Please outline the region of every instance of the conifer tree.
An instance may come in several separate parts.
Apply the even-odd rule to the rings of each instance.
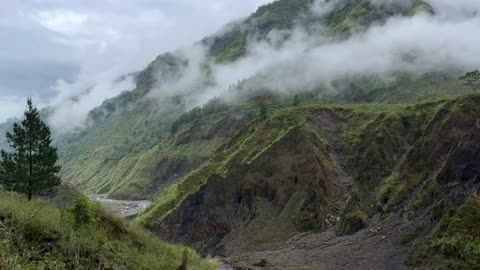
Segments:
[[[28,200],[31,200],[32,196],[40,192],[51,190],[60,185],[61,181],[57,174],[60,170],[60,166],[56,165],[58,158],[57,149],[52,146],[51,134],[49,128],[40,118],[38,110],[33,104],[30,97],[27,102],[27,109],[24,114],[24,120],[19,124],[14,122],[13,129],[13,133],[7,133],[7,141],[12,149],[11,153],[3,150],[0,153],[2,159],[0,162],[0,183],[6,188],[13,191],[24,193],[28,196]]]

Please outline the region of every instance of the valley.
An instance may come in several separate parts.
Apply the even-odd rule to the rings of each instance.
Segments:
[[[95,198],[91,198],[91,200],[99,202],[107,208],[114,212],[114,213],[118,214],[122,216],[130,216],[135,215],[139,213],[145,209],[152,202],[147,200],[139,201],[116,200],[106,198],[99,197]]]
[[[12,163],[24,161],[24,153],[14,156],[2,152],[0,176],[0,269],[77,269],[257,270],[262,269],[335,270],[391,269],[396,270],[474,270],[480,268],[480,110],[480,42],[474,34],[480,25],[480,6],[473,1],[461,0],[455,3],[444,0],[277,0],[265,3],[248,16],[236,20],[189,46],[160,54],[143,69],[120,76],[106,88],[132,80],[134,87],[102,99],[74,128],[56,128],[59,111],[66,104],[51,104],[36,112],[35,121],[51,126],[41,131],[45,138],[38,148],[38,154],[51,144],[50,158],[59,162],[52,180],[59,180],[51,190],[42,190],[33,196],[28,190],[28,201],[21,193],[32,184],[12,184],[11,174],[20,180],[25,179],[24,166],[15,171]],[[26,141],[12,118],[0,125],[0,133],[17,131],[21,143]],[[1,149],[27,151],[7,136],[0,139]],[[93,85],[67,101],[79,104],[97,88]],[[41,160],[30,159],[30,170],[47,167]]]

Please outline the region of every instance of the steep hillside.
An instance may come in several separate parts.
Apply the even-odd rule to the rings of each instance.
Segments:
[[[246,109],[227,106],[217,100],[213,100],[202,108],[195,109],[176,120],[181,114],[183,106],[165,104],[159,105],[146,102],[136,105],[133,109],[119,113],[113,113],[103,120],[98,122],[84,134],[79,134],[79,139],[73,138],[59,149],[63,164],[63,177],[89,193],[110,195],[127,198],[141,198],[160,191],[163,185],[168,184],[202,164],[209,159],[217,147],[221,145],[236,132],[237,128],[242,128],[254,116]]]
[[[127,223],[120,218],[115,216],[96,204],[89,204],[87,199],[75,201],[75,197],[82,196],[73,192],[65,191],[61,193],[51,202],[36,200],[29,202],[24,198],[18,195],[0,191],[0,269],[169,269],[176,270],[184,261],[189,269],[201,269],[210,270],[217,269],[217,263],[212,260],[203,260],[191,250],[162,242],[145,230]]]
[[[473,39],[435,38],[445,31],[457,32],[459,28],[477,29],[464,22],[478,16],[464,10],[445,15],[434,9],[433,1],[349,0],[277,0],[260,7],[248,17],[233,22],[189,47],[161,54],[142,70],[124,77],[135,77],[135,86],[90,111],[82,127],[75,130],[54,130],[54,138],[62,165],[61,178],[92,197],[101,196],[106,200],[144,200],[152,203],[129,224],[77,193],[62,193],[50,201],[38,200],[28,203],[20,196],[0,190],[0,269],[186,269],[217,269],[219,263],[196,254],[218,256],[226,260],[225,269],[367,269],[480,269],[480,135],[480,85],[464,86],[459,76],[476,67]],[[56,107],[42,109],[42,119],[53,121]],[[13,120],[0,125],[1,134],[11,128]],[[423,29],[418,25],[425,25],[431,36],[423,38]],[[0,148],[6,147],[4,137],[0,134]]]
[[[315,13],[312,0],[299,1],[279,0],[260,8],[248,18],[231,24],[218,33],[202,40],[199,44],[207,48],[208,54],[200,63],[196,63],[187,57],[188,52],[177,52],[160,55],[144,70],[136,74],[137,87],[105,102],[89,114],[88,128],[72,133],[56,136],[63,167],[62,174],[64,179],[73,183],[89,193],[115,197],[139,199],[157,194],[180,177],[197,168],[212,157],[215,150],[226,142],[241,128],[248,124],[258,112],[258,106],[250,106],[252,100],[257,99],[259,90],[268,91],[255,86],[255,79],[247,78],[240,84],[248,84],[250,92],[233,88],[241,98],[225,105],[223,100],[218,108],[207,104],[204,113],[196,114],[200,109],[190,111],[189,95],[212,85],[212,70],[218,65],[223,65],[241,60],[247,53],[249,41],[270,40],[269,32],[280,30],[286,40],[294,29],[301,28],[315,36],[318,30],[323,35],[342,39],[347,37],[354,31],[360,31],[375,23],[381,23],[391,16],[409,16],[420,10],[434,13],[431,7],[423,1],[414,1],[411,6],[375,5],[366,0],[337,1],[326,14]],[[313,90],[303,91],[299,89],[298,94],[302,100],[332,103],[367,102],[410,102],[442,95],[457,95],[472,92],[457,81],[459,71],[448,73],[430,73],[422,75],[410,73],[403,73],[390,78],[376,77],[355,78],[337,82],[335,91],[320,85]],[[199,79],[179,90],[173,85],[198,64]],[[266,94],[268,103],[277,108],[291,102],[294,94]],[[172,126],[182,117],[189,128],[185,130],[172,130]],[[213,99],[211,103],[215,104],[218,100]]]
[[[480,96],[473,95],[409,105],[314,105],[283,110],[263,121],[254,122],[221,148],[212,160],[168,189],[138,218],[138,222],[146,226],[165,239],[191,245],[204,252],[236,257],[239,263],[261,261],[262,251],[292,248],[292,243],[304,242],[297,253],[313,253],[308,261],[286,260],[283,250],[269,255],[271,269],[289,266],[311,266],[332,269],[366,269],[353,258],[366,256],[375,250],[385,248],[381,256],[392,259],[374,261],[372,267],[401,269],[410,249],[410,242],[420,236],[428,235],[449,211],[456,211],[478,189],[480,117]],[[442,229],[437,229],[430,240],[437,244],[417,247],[409,265],[421,265],[432,258],[414,254],[421,252],[439,253],[439,264],[460,263],[463,256],[463,251],[476,243],[476,238],[442,238]],[[330,241],[336,241],[331,232],[340,236],[354,234],[366,227],[370,228],[371,236],[362,231],[359,235],[343,237],[353,245],[366,251],[340,256],[339,252],[347,252],[334,245],[314,251],[307,247],[309,239],[330,235]],[[467,229],[472,219],[462,209],[476,206],[471,202],[445,218],[455,217],[459,231]],[[456,250],[445,251],[450,242],[441,241],[455,241]],[[332,259],[319,260],[314,258],[333,253]],[[472,260],[465,265],[476,266],[476,261]],[[339,266],[332,267],[333,260],[337,260]],[[382,241],[388,233],[389,241]]]

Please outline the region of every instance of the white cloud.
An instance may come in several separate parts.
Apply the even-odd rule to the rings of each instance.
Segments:
[[[67,132],[71,130],[84,127],[85,123],[85,117],[92,108],[100,105],[105,100],[119,94],[123,91],[135,88],[132,76],[119,81],[115,72],[111,73],[101,73],[92,78],[86,78],[73,83],[68,83],[61,80],[57,81],[53,87],[57,94],[55,98],[51,101],[51,105],[56,107],[49,120],[49,124],[58,132]]]
[[[313,4],[312,9],[313,13],[317,15],[318,16],[322,16],[332,11],[336,4],[338,4],[340,0],[316,0]]]
[[[311,36],[301,30],[295,31],[292,37],[281,46],[267,41],[250,43],[247,56],[227,65],[216,65],[212,67],[215,85],[193,95],[196,105],[202,104],[214,96],[229,95],[229,85],[247,78],[256,89],[269,89],[281,92],[299,91],[311,89],[323,85],[330,85],[333,81],[360,76],[377,75],[389,77],[395,73],[407,71],[419,74],[438,71],[462,70],[466,71],[480,68],[480,37],[474,34],[480,29],[480,16],[469,13],[457,12],[463,10],[473,10],[480,5],[471,1],[464,0],[458,10],[448,8],[449,4],[443,0],[431,0],[433,5],[438,8],[439,15],[433,17],[422,12],[413,17],[392,17],[383,25],[376,24],[364,32],[355,33],[348,39],[334,39],[318,36]]]
[[[74,11],[68,10],[52,10],[50,11],[40,11],[36,13],[35,19],[43,26],[52,31],[59,33],[59,34],[70,35],[78,34],[80,32],[84,30],[85,23],[86,23],[89,17],[87,14],[82,14]]]
[[[454,1],[448,0],[428,0],[427,2],[436,10],[439,15],[445,18],[454,19],[462,19],[462,20],[471,18],[479,15],[480,9],[480,1],[476,0],[458,0]]]
[[[245,65],[249,65],[248,61],[255,61],[253,66],[267,69],[266,76],[263,81],[264,87],[284,91],[303,89],[316,85],[352,76],[375,75],[391,75],[396,72],[407,71],[419,73],[454,70],[458,69],[465,70],[478,68],[480,64],[480,37],[471,34],[480,28],[480,18],[476,17],[461,21],[451,21],[436,17],[421,14],[412,18],[406,17],[396,17],[389,19],[385,25],[378,25],[372,27],[364,33],[357,33],[346,41],[327,42],[319,46],[311,47],[316,41],[305,42],[300,34],[288,42],[280,49],[269,49],[263,44],[253,46],[254,50],[250,60],[244,59]],[[244,70],[245,66],[236,69]],[[258,47],[263,49],[258,53]]]
[[[98,85],[89,96],[84,97],[85,103],[75,105],[79,112],[78,117],[85,117],[85,112],[101,103],[106,98],[116,96],[123,87],[114,87],[112,91],[105,82],[96,80],[111,79],[143,68],[159,54],[190,45],[215,31],[229,21],[248,15],[261,5],[271,0],[213,0],[209,1],[197,0],[134,0],[23,0],[21,1],[5,1],[0,10],[0,84],[0,100],[9,97],[21,99],[27,96],[38,94],[44,104],[59,104],[84,86]],[[4,118],[16,116],[16,111],[0,105],[0,114]],[[66,83],[55,83],[62,80]],[[26,84],[26,79],[32,83]]]
[[[17,116],[18,117],[22,116],[24,111],[25,111],[27,102],[27,97],[9,96],[3,96],[0,100],[0,107],[2,111],[2,114],[0,114],[0,122],[3,122],[9,119],[13,115]],[[42,106],[41,99],[37,97],[32,97],[32,99],[36,104]]]
[[[347,40],[335,40],[319,36],[311,37],[298,30],[287,43],[279,47],[266,42],[250,44],[248,56],[228,65],[213,65],[214,85],[206,89],[194,89],[202,77],[200,64],[205,62],[205,49],[189,45],[217,30],[227,22],[242,16],[246,16],[258,6],[270,0],[210,0],[164,0],[160,1],[144,0],[133,1],[121,0],[27,0],[8,2],[0,12],[0,37],[4,42],[0,46],[0,62],[6,59],[14,65],[46,67],[48,65],[32,65],[34,61],[54,60],[55,66],[62,59],[62,68],[37,68],[27,72],[38,74],[51,70],[56,76],[47,77],[51,86],[39,92],[49,94],[41,99],[42,103],[61,105],[53,120],[60,126],[78,127],[89,110],[104,100],[132,87],[131,82],[120,84],[111,83],[117,76],[139,70],[160,53],[182,47],[189,49],[178,52],[190,61],[181,80],[167,82],[160,86],[155,95],[160,98],[173,93],[195,92],[192,102],[199,104],[214,96],[224,94],[229,85],[240,80],[254,77],[258,87],[265,87],[280,91],[294,91],[349,76],[376,74],[388,75],[400,71],[425,72],[451,68],[474,69],[480,65],[480,39],[475,34],[480,28],[480,0],[427,0],[437,11],[437,16],[433,17],[423,14],[410,18],[390,18],[385,25],[376,25],[365,32],[355,34]],[[327,13],[339,0],[316,0],[313,9],[319,15]],[[20,98],[13,90],[0,90],[0,96],[17,100],[36,92],[23,90]],[[65,69],[66,63],[77,67],[68,78],[58,70]],[[16,115],[14,109],[5,104],[5,109],[0,106],[0,114],[10,116]],[[409,1],[375,0],[378,5],[405,3]],[[81,95],[81,100],[74,102],[69,98],[73,95]],[[12,72],[0,66],[0,72]],[[15,89],[10,87],[0,85],[0,89]],[[16,73],[9,77],[16,78]]]

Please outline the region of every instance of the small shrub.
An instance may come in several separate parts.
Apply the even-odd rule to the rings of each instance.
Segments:
[[[68,211],[73,215],[75,223],[76,226],[80,226],[88,224],[92,222],[93,218],[92,214],[90,210],[90,204],[87,197],[83,196],[82,197],[75,201],[73,207]]]
[[[384,183],[379,189],[377,193],[377,206],[382,209],[385,210],[386,207],[392,195],[393,194],[398,183],[398,173],[394,173],[388,177],[385,181]]]
[[[364,228],[368,225],[368,221],[369,219],[367,214],[361,210],[358,209],[354,211],[346,214],[341,218],[341,220],[337,226],[337,234],[342,235],[354,234]]]

